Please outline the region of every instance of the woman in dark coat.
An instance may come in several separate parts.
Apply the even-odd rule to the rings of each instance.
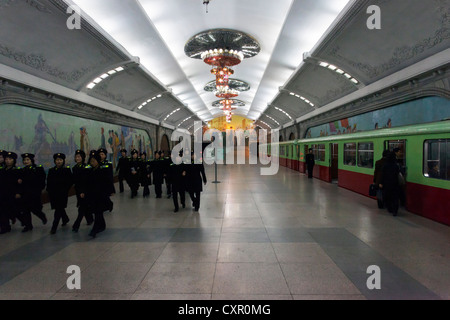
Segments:
[[[62,226],[65,226],[70,221],[65,210],[67,207],[69,191],[73,184],[72,173],[70,167],[65,167],[65,161],[66,157],[65,154],[58,153],[53,156],[55,164],[55,166],[49,170],[47,180],[47,190],[50,198],[51,208],[55,211],[53,225],[52,224],[51,234],[55,234],[59,224],[59,222],[62,218]]]
[[[3,167],[0,167],[0,235],[11,231],[10,219],[14,225],[20,210],[20,204],[22,193],[22,187],[19,181],[21,177],[21,170],[16,167],[17,154],[10,152],[4,152],[5,163]]]
[[[147,160],[147,156],[146,152],[142,152],[140,155],[141,162],[140,165],[139,178],[141,186],[144,188],[143,195],[144,199],[145,198],[150,196],[150,191],[149,187],[151,184],[151,171],[150,162],[151,161]]]
[[[139,152],[136,150],[132,150],[131,154],[131,158],[129,162],[128,169],[129,170],[128,175],[127,181],[129,186],[131,190],[131,197],[132,199],[137,196],[138,192],[140,179],[140,174],[139,176],[141,166],[141,162],[139,158]]]
[[[86,181],[86,193],[83,195],[86,199],[89,208],[89,212],[94,214],[95,218],[93,227],[89,235],[95,238],[98,233],[103,232],[106,228],[106,224],[103,213],[109,206],[109,190],[108,186],[110,185],[110,170],[109,166],[102,166],[101,163],[102,160],[98,152],[91,152],[89,160],[90,167],[88,169]]]
[[[187,189],[194,206],[194,210],[198,213],[200,206],[200,196],[203,189],[203,184],[205,185],[207,184],[207,180],[203,163],[196,161],[196,157],[193,152],[191,155],[191,164],[187,166]]]
[[[43,167],[35,164],[35,154],[26,153],[22,155],[24,167],[23,167],[20,181],[23,189],[22,204],[22,221],[25,227],[22,232],[33,230],[32,218],[31,213],[41,219],[44,225],[48,222],[46,216],[42,211],[43,207],[41,197],[42,192],[45,188],[46,174]]]
[[[81,150],[77,150],[75,154],[75,165],[72,169],[74,185],[76,193],[77,200],[78,216],[72,228],[72,231],[78,232],[82,219],[85,218],[88,225],[92,225],[94,218],[93,220],[92,214],[89,210],[85,195],[87,184],[87,176],[88,170],[90,166],[85,164],[86,156],[85,152]]]
[[[387,156],[383,167],[382,172],[381,178],[379,186],[383,191],[383,196],[384,202],[389,212],[396,216],[398,211],[399,203],[399,175],[400,171],[399,167],[396,162],[396,158],[394,153],[390,152]]]
[[[156,151],[155,151],[154,155],[154,159],[151,163],[152,172],[153,176],[153,183],[155,187],[155,190],[156,198],[161,198],[162,196],[162,186],[164,179],[164,168],[163,164],[164,164],[163,160],[160,158],[161,154],[160,152]]]

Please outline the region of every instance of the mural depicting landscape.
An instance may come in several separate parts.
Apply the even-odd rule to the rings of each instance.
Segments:
[[[36,155],[36,163],[44,166],[47,170],[54,165],[53,160],[53,153],[63,153],[67,155],[66,165],[73,165],[73,155],[77,149],[81,149],[88,154],[90,150],[105,148],[108,152],[108,160],[112,162],[115,167],[120,156],[120,150],[124,148],[128,150],[136,149],[141,152],[145,151],[148,155],[152,155],[156,147],[156,128],[151,129],[151,137],[146,131],[67,115],[11,104],[0,105],[1,118],[0,133],[0,149],[14,152],[20,155],[24,153],[32,153]],[[20,157],[17,165],[22,165]]]
[[[309,129],[306,134],[306,138],[314,138],[324,136],[346,134],[364,131],[377,130],[385,128],[399,127],[416,124],[440,121],[446,119],[450,119],[450,100],[439,97],[429,97],[408,102],[391,107],[333,122]]]

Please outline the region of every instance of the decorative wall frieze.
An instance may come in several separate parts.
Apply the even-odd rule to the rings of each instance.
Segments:
[[[47,6],[42,3],[42,1],[34,0],[0,0],[0,10],[6,7],[10,7],[19,4],[25,3],[41,12],[46,13],[52,13],[52,12]]]

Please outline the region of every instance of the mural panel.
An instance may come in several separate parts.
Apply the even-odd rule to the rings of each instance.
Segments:
[[[440,121],[444,119],[450,119],[450,100],[440,97],[427,97],[387,108],[336,121],[309,129],[306,134],[306,138],[315,138],[323,136],[336,135],[389,128]]]
[[[105,148],[108,152],[108,158],[115,167],[120,156],[120,151],[123,147],[129,151],[135,148],[141,152],[145,151],[148,155],[152,155],[156,147],[156,129],[153,125],[150,129],[150,135],[143,130],[92,120],[11,104],[0,105],[1,120],[0,129],[0,149],[11,151],[20,155],[26,152],[36,154],[36,163],[42,165],[47,169],[54,166],[53,159],[53,154],[61,152],[67,155],[66,165],[74,165],[73,155],[77,149],[81,149],[88,154],[90,150]],[[21,158],[17,163],[21,165]]]

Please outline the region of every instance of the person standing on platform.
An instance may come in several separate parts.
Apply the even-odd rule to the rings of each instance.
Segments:
[[[197,161],[194,151],[191,154],[191,163],[188,167],[187,174],[187,189],[189,193],[191,199],[193,203],[194,211],[198,213],[200,206],[200,202],[201,193],[203,190],[203,184],[205,185],[207,184],[207,180],[206,176],[203,162]]]
[[[150,192],[149,185],[151,185],[151,174],[150,163],[151,162],[146,159],[147,155],[146,152],[141,152],[140,157],[141,161],[139,174],[140,178],[140,183],[141,185],[144,189],[143,193],[143,197],[145,198],[150,196]]]
[[[86,187],[84,196],[86,200],[89,210],[89,212],[94,214],[95,218],[93,227],[88,236],[95,238],[98,233],[103,232],[106,228],[106,223],[104,217],[104,211],[106,211],[109,205],[108,201],[109,197],[110,173],[110,169],[108,165],[101,166],[102,159],[98,151],[94,151],[90,153],[89,162],[90,166],[86,168],[87,172],[86,177]]]
[[[0,196],[1,202],[0,213],[0,234],[5,234],[11,231],[10,219],[13,224],[14,224],[18,215],[21,195],[22,194],[21,187],[19,180],[21,176],[20,168],[16,168],[17,154],[10,152],[4,152],[4,158],[5,160],[3,169],[0,169]]]
[[[161,198],[162,196],[162,186],[164,179],[163,166],[163,162],[160,157],[161,153],[157,151],[155,151],[154,156],[155,154],[155,159],[151,162],[151,166],[153,175],[153,183],[155,187],[155,190],[156,198]]]
[[[119,152],[121,152],[121,157],[118,162],[116,169],[116,173],[118,173],[119,183],[120,193],[124,193],[124,186],[123,181],[126,180],[126,176],[128,171],[128,167],[130,159],[127,155],[127,149],[123,149]]]
[[[174,205],[174,211],[175,213],[179,211],[178,194],[180,194],[180,201],[183,208],[185,208],[185,189],[186,181],[185,183],[186,175],[186,168],[185,164],[181,163],[177,165],[175,163],[171,163],[169,168],[168,175],[168,181],[170,181],[171,185],[172,196]],[[177,163],[181,162],[182,154],[182,150],[177,158]]]
[[[129,162],[128,169],[129,167],[128,177],[127,181],[131,190],[131,197],[132,199],[138,195],[139,183],[139,176],[141,164],[141,162],[139,158],[139,152],[135,149],[131,151],[131,159]]]
[[[107,210],[110,212],[114,211],[113,210],[113,203],[110,198],[111,197],[116,193],[116,191],[114,185],[114,169],[112,163],[107,160],[107,157],[108,153],[106,149],[102,148],[101,148],[97,151],[101,158],[101,163],[99,164],[107,169],[108,169],[109,175],[109,179],[110,183],[108,184],[107,193],[109,194],[108,199],[108,203]]]
[[[383,191],[383,196],[384,202],[389,212],[396,216],[398,211],[399,205],[399,176],[400,170],[398,165],[396,161],[395,153],[389,152],[386,158],[385,163],[382,170],[381,180],[379,186]]]
[[[46,174],[44,169],[40,164],[39,166],[35,164],[35,155],[29,153],[21,154],[24,166],[21,172],[21,177],[19,181],[22,187],[23,192],[22,199],[22,215],[21,219],[25,227],[22,232],[27,232],[33,230],[32,218],[31,213],[32,213],[40,219],[44,225],[47,224],[47,220],[46,216],[42,211],[43,207],[41,198],[42,194],[42,190],[44,190],[46,185]]]
[[[86,189],[86,184],[88,169],[90,169],[90,166],[85,164],[86,156],[85,152],[81,150],[77,150],[75,153],[75,160],[76,164],[72,169],[73,180],[76,193],[77,201],[78,215],[76,220],[72,228],[72,232],[78,232],[81,223],[83,218],[85,218],[87,222],[87,225],[91,225],[94,221],[92,214],[89,210],[88,204],[85,197]]]
[[[315,158],[313,152],[313,151],[310,147],[309,152],[306,156],[306,164],[308,172],[308,178],[311,179],[313,178],[313,174],[315,163]]]
[[[377,200],[378,208],[383,209],[384,207],[384,203],[381,189],[378,188],[378,187],[381,183],[383,171],[383,168],[386,161],[387,155],[388,157],[389,151],[385,150],[382,155],[382,157],[380,160],[376,161],[375,166],[373,183],[377,186],[378,189],[377,194]]]
[[[66,226],[70,220],[65,210],[67,207],[69,191],[73,184],[73,179],[70,167],[66,167],[65,164],[66,155],[62,153],[58,153],[53,156],[55,165],[55,167],[51,168],[48,173],[47,184],[47,190],[50,198],[51,208],[55,210],[53,224],[51,230],[51,234],[55,234],[59,225],[60,220],[62,219],[62,227]]]
[[[163,171],[164,180],[166,185],[167,197],[169,199],[172,195],[171,187],[172,185],[170,179],[169,169],[172,163],[170,150],[169,150],[167,155],[162,151],[161,150],[161,155]]]

